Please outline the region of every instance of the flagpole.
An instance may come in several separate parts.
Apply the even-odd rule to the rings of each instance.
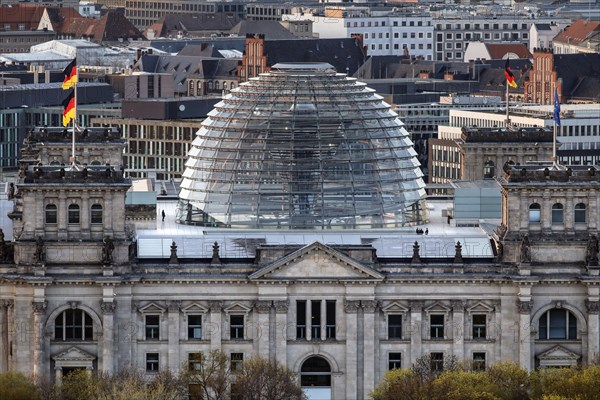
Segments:
[[[75,74],[74,95],[74,116],[72,122],[72,167],[74,170],[76,166],[75,149],[75,138],[76,132],[77,110],[77,94],[78,76],[78,72],[79,68],[76,66]]]
[[[552,159],[553,165],[556,169],[557,167],[557,161],[556,148],[557,128],[556,121],[554,121],[553,126],[553,146]]]
[[[510,128],[510,124],[509,107],[509,87],[508,78],[506,81],[506,124],[507,128]]]

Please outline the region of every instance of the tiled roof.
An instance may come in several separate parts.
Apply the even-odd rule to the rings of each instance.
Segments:
[[[292,39],[296,37],[277,21],[252,21],[244,20],[231,29],[230,33],[240,36],[245,36],[248,34],[263,34],[267,40],[276,39]]]
[[[25,24],[25,30],[37,29],[39,25],[45,10],[47,10],[49,16],[52,23],[52,28],[56,31],[58,26],[67,19],[81,16],[75,9],[67,7],[63,8],[59,7],[31,5],[16,5],[6,6],[0,7],[0,25],[10,24],[12,29],[16,30],[19,24]]]
[[[576,45],[587,38],[591,34],[596,31],[600,31],[600,23],[596,21],[578,20],[566,28],[556,36],[553,40],[553,42],[559,42],[572,44]]]
[[[84,18],[71,18],[65,25],[62,34],[71,36],[74,38],[88,38],[96,42],[107,41],[115,41],[119,39],[126,39],[130,38],[135,39],[142,38],[140,31],[127,19],[122,14],[112,11],[110,11],[100,19]]]
[[[198,32],[202,32],[229,31],[240,22],[240,18],[236,15],[224,13],[217,13],[213,14],[170,14],[165,16],[150,26],[155,32],[155,37],[166,37],[172,32],[177,31],[181,31],[185,33]]]
[[[562,95],[568,98],[582,99],[585,100],[600,101],[600,54],[594,53],[584,54],[586,53],[579,53],[577,54],[554,54],[554,67],[557,72],[558,77],[562,79]]]
[[[526,45],[518,43],[512,43],[508,44],[500,43],[488,43],[486,47],[492,59],[503,59],[507,54],[511,53],[515,54],[519,58],[533,58]]]

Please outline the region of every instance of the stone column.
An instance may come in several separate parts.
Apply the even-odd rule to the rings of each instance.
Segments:
[[[464,302],[459,300],[452,302],[453,312],[453,330],[452,334],[453,344],[453,355],[457,357],[459,360],[463,360],[465,356],[464,351],[465,320],[464,307]]]
[[[101,310],[103,315],[102,320],[103,325],[102,330],[102,338],[103,342],[102,353],[102,366],[99,366],[102,372],[113,374],[114,370],[115,338],[114,325],[114,311],[117,304],[113,301],[109,302],[104,300],[100,305]]]
[[[598,334],[600,327],[599,315],[600,311],[600,301],[596,300],[586,300],[585,304],[587,309],[588,317],[588,325],[587,329],[588,333],[588,363],[596,359],[600,356],[600,346]]]
[[[255,307],[258,313],[258,325],[259,329],[257,333],[257,337],[254,339],[257,341],[258,353],[263,357],[271,359],[270,350],[270,314],[272,302],[270,301],[259,300],[255,303]]]
[[[364,365],[363,369],[364,385],[364,393],[367,394],[373,391],[376,383],[375,380],[375,371],[377,367],[375,360],[375,353],[377,346],[375,332],[375,314],[377,303],[373,300],[363,300],[361,302],[363,309],[363,338],[364,342],[363,346],[364,354]]]
[[[58,219],[57,223],[58,227],[58,238],[65,240],[67,239],[67,220],[68,222],[67,207],[66,193],[63,189],[59,193],[58,209],[58,213],[57,217]]]
[[[327,322],[327,301],[325,300],[321,300],[321,319],[320,324],[321,330],[320,335],[321,333],[321,340],[326,340],[327,338],[327,330],[326,326]]]
[[[8,360],[9,352],[9,333],[8,322],[9,320],[8,315],[8,311],[15,303],[11,300],[0,300],[0,373],[7,372],[9,369],[9,364]]]
[[[178,370],[180,366],[179,351],[179,337],[180,329],[179,324],[180,316],[179,312],[181,303],[180,301],[169,301],[167,304],[167,315],[168,349],[168,368],[173,371]]]
[[[522,368],[528,371],[531,371],[531,328],[530,321],[531,317],[530,315],[532,308],[532,303],[531,299],[526,301],[518,300],[517,305],[519,312],[519,363]]]
[[[415,363],[417,359],[421,357],[422,353],[422,309],[423,305],[422,301],[410,301],[410,326],[408,331],[410,335],[410,359],[407,365],[411,365]]]
[[[47,301],[32,301],[33,315],[33,329],[34,333],[33,354],[33,373],[34,377],[38,377],[42,373],[44,365],[44,325],[44,318],[47,307]]]
[[[275,345],[276,361],[282,365],[287,366],[287,344],[288,328],[287,323],[288,301],[284,300],[274,301],[276,316]]]
[[[568,190],[566,195],[566,199],[564,212],[563,216],[564,226],[566,230],[572,230],[574,227],[574,213],[573,194],[573,190]]]
[[[354,399],[358,398],[357,387],[357,350],[358,346],[357,339],[358,335],[357,328],[357,319],[360,302],[356,300],[348,300],[345,302],[346,324],[346,396],[347,399]]]
[[[90,239],[90,217],[89,196],[89,192],[83,191],[81,194],[81,201],[82,201],[80,218],[81,216],[81,239]]]
[[[312,300],[308,299],[306,301],[306,341],[310,341],[312,337]]]
[[[543,194],[543,200],[541,206],[541,225],[544,230],[551,229],[552,225],[551,219],[552,215],[552,203],[549,190],[545,190]]]
[[[210,350],[221,350],[221,346],[222,332],[223,328],[221,311],[222,305],[222,301],[209,301],[208,303],[210,311],[210,331],[206,333],[210,334]]]
[[[108,235],[113,236],[113,220],[112,216],[114,211],[112,201],[112,191],[106,194],[104,201],[103,224],[104,229],[103,236]]]

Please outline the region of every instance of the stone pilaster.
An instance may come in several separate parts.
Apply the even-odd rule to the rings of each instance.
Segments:
[[[521,300],[517,300],[517,305],[519,313],[519,363],[522,368],[528,371],[531,371],[531,339],[532,341],[531,332],[531,313],[533,302],[530,300],[525,301]]]
[[[179,352],[180,314],[181,301],[167,301],[167,319],[168,327],[167,325],[168,337],[168,368],[173,371],[178,369],[180,366]]]
[[[115,343],[114,312],[117,302],[111,301],[112,302],[104,301],[100,305],[102,316],[103,325],[102,330],[102,338],[103,342],[102,351],[102,366],[98,366],[103,372],[111,374],[114,372],[115,362],[114,363]]]
[[[375,361],[375,353],[377,346],[375,332],[375,313],[377,306],[376,300],[362,300],[361,303],[363,310],[363,334],[364,366],[363,364],[364,393],[368,394],[373,391],[376,383],[375,380],[375,371],[378,369]]]
[[[81,239],[90,239],[90,215],[89,196],[89,192],[83,191],[81,194],[81,211],[80,215],[81,221]]]
[[[289,304],[288,300],[274,300],[275,311],[276,325],[275,343],[276,361],[282,365],[287,365],[287,339],[288,333],[287,320]]]
[[[11,300],[0,300],[0,373],[7,372],[9,368],[9,348],[9,337],[10,331],[8,327],[8,320],[9,322],[8,313],[9,309],[14,306],[14,302]]]
[[[33,374],[36,378],[42,373],[45,359],[44,354],[44,318],[47,307],[47,301],[32,301],[33,315],[33,328],[34,332],[33,355]]]
[[[208,333],[206,334],[210,335],[210,346],[211,350],[221,350],[222,333],[223,329],[222,318],[222,301],[209,301],[208,303],[210,311],[210,328]]]
[[[423,301],[410,301],[410,324],[409,328],[410,340],[410,355],[409,366],[415,363],[417,359],[421,357],[422,353],[422,313]]]
[[[309,298],[306,302],[306,340],[309,341],[312,339],[312,302]]]
[[[57,223],[58,227],[58,238],[63,240],[67,240],[67,204],[66,191],[62,190],[59,192],[58,209],[58,219]]]
[[[588,331],[588,362],[595,360],[600,356],[600,345],[599,341],[598,334],[600,327],[599,315],[600,313],[600,301],[596,300],[586,300],[585,304],[587,309]]]
[[[359,300],[348,300],[345,302],[346,324],[346,399],[354,399],[358,398],[357,387],[358,374],[357,367],[357,352],[358,348],[357,337],[357,318],[358,314],[357,314],[360,304]]]
[[[453,353],[459,360],[463,360],[465,357],[464,339],[465,331],[465,305],[463,301],[458,300],[452,302],[452,313],[453,325],[452,323],[453,330],[452,334],[453,344]]]
[[[255,338],[257,342],[258,348],[258,354],[266,358],[271,358],[270,351],[270,314],[272,305],[272,301],[259,300],[255,303],[255,307],[258,313],[258,323],[259,329]]]

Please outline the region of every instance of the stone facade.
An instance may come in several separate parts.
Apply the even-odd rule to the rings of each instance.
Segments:
[[[162,260],[129,258],[128,238],[123,225],[125,180],[109,181],[90,173],[86,186],[76,176],[60,179],[59,189],[51,172],[44,170],[42,180],[31,166],[18,183],[14,238],[15,258],[0,265],[0,372],[10,369],[60,380],[65,369],[76,368],[113,372],[123,368],[139,368],[151,374],[158,369],[177,369],[193,355],[219,348],[235,360],[257,354],[281,362],[301,375],[302,365],[313,356],[325,358],[331,370],[331,385],[327,387],[332,399],[365,399],[393,362],[407,368],[421,356],[454,355],[469,362],[482,356],[486,365],[501,361],[517,362],[526,369],[594,361],[600,348],[599,323],[600,284],[597,242],[600,200],[600,171],[593,169],[556,171],[507,169],[502,179],[504,208],[502,224],[490,238],[496,247],[494,258],[470,259],[462,257],[389,259],[378,257],[372,245],[326,245],[318,242],[283,246],[258,246],[256,259],[221,258],[215,245],[212,259],[181,259],[175,254]],[[43,220],[43,207],[57,192],[67,199],[78,190],[77,201],[98,195],[107,210],[101,232],[82,239],[83,219],[76,229],[69,224],[63,237]],[[564,203],[563,224],[552,222],[552,207],[556,203]],[[533,201],[541,205],[540,223],[528,212]],[[585,204],[585,223],[577,222],[582,215],[576,205]],[[59,206],[57,219],[67,218],[65,206]],[[398,233],[398,244],[412,246],[402,234]],[[34,238],[42,238],[42,253]]]

